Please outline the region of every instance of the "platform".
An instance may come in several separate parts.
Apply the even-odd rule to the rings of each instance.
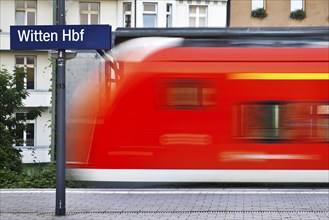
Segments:
[[[55,216],[55,189],[1,189],[0,196],[0,207],[1,211],[0,218],[4,220],[19,219],[111,219],[119,220],[124,219],[152,219],[156,220],[169,219],[195,219],[200,220],[223,219],[227,220],[232,219],[314,219],[325,220],[329,219],[329,189],[271,189],[267,188],[259,189],[225,189],[198,189],[180,188],[176,189],[66,189],[66,216]]]

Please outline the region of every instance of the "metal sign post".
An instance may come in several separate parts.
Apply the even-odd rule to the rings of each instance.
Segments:
[[[57,128],[56,151],[56,215],[65,215],[65,168],[66,154],[65,156],[66,142],[66,123],[65,116],[66,118],[65,108],[66,110],[65,103],[66,98],[65,93],[65,50],[58,50],[57,74],[57,83],[56,87],[57,93],[57,118],[56,116],[57,124]]]
[[[56,104],[57,112],[56,122],[57,127],[56,150],[56,205],[55,212],[56,216],[62,216],[66,214],[65,187],[65,165],[66,157],[65,153],[66,147],[66,110],[65,77],[65,73],[66,53],[65,49],[58,49],[57,76],[57,82],[56,86],[57,94],[57,106]],[[57,17],[60,25],[65,25],[65,0],[57,0],[58,4],[58,12]]]

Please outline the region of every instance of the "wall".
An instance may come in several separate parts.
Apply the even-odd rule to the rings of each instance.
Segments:
[[[329,26],[329,0],[306,0],[305,3],[306,18],[302,20],[296,20],[290,18],[290,0],[265,0],[265,8],[268,15],[267,17],[262,19],[256,18],[251,17],[251,0],[231,0],[231,27],[269,27],[292,26]]]

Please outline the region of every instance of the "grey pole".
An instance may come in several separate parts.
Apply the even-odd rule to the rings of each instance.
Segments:
[[[51,118],[51,152],[50,154],[51,158],[51,162],[55,162],[56,161],[55,156],[55,152],[56,128],[56,113],[55,115],[56,109],[56,102],[57,98],[56,97],[57,93],[56,92],[56,85],[57,79],[56,81],[57,65],[57,59],[53,58],[51,53],[52,61],[52,100],[51,113],[52,111]],[[53,24],[56,25],[58,24],[58,18],[57,20],[58,11],[57,9],[58,3],[57,1],[53,1]]]
[[[61,216],[65,215],[66,208],[65,195],[65,165],[66,157],[65,153],[66,147],[66,108],[65,101],[66,103],[65,92],[65,64],[66,54],[65,49],[58,48],[57,77],[57,103],[56,107],[57,111],[57,115],[56,119],[57,123],[56,154],[56,208],[55,212],[56,216]],[[58,17],[59,25],[65,25],[65,0],[57,0],[58,4]]]
[[[230,22],[231,24],[230,20],[231,22],[231,0],[228,0],[227,3],[226,8],[227,6],[227,10],[226,13],[227,11],[226,18],[226,27],[230,27],[231,26]]]

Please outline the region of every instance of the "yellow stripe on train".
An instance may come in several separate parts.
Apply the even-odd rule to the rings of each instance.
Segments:
[[[229,79],[238,80],[329,80],[329,73],[232,73],[234,74],[229,74],[228,77]]]

